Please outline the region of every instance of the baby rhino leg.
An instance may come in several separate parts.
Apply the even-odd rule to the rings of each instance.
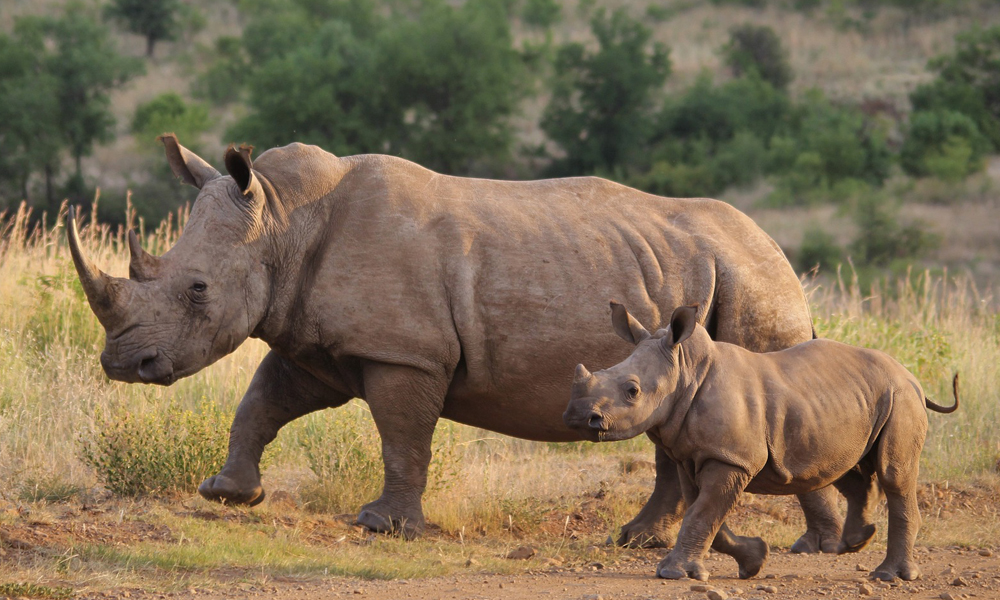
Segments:
[[[873,514],[881,495],[875,477],[870,468],[866,469],[857,467],[850,471],[834,484],[847,500],[847,514],[841,539],[837,550],[838,554],[861,551],[875,535],[876,527],[873,522]]]
[[[921,520],[918,507],[916,491],[919,458],[926,432],[926,417],[923,413],[923,403],[896,401],[892,416],[880,435],[876,447],[875,473],[887,499],[888,511],[887,552],[885,560],[871,574],[872,578],[888,581],[898,577],[908,581],[918,579],[921,574],[914,558],[914,545]]]

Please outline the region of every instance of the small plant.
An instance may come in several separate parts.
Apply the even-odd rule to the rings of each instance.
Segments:
[[[81,443],[81,459],[97,471],[98,478],[109,491],[122,496],[137,496],[160,492],[194,492],[202,480],[221,469],[227,455],[227,436],[222,433],[228,429],[229,419],[219,407],[205,402],[197,411],[185,410],[172,404],[161,411],[143,414],[121,409],[109,412],[98,411],[94,418],[95,432]]]
[[[63,479],[55,474],[38,477],[29,477],[23,483],[18,493],[18,499],[27,502],[39,502],[56,503],[65,502],[77,496],[81,491],[80,487]]]
[[[64,587],[52,587],[27,583],[6,583],[0,585],[0,596],[4,597],[21,598],[40,598],[63,599],[71,598],[75,595],[72,588]]]

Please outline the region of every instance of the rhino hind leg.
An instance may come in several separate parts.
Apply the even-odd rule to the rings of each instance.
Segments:
[[[259,463],[264,447],[275,438],[279,429],[290,421],[316,410],[342,404],[349,400],[348,396],[334,392],[307,373],[289,363],[272,351],[262,361],[237,409],[230,432],[229,453],[225,464],[219,473],[206,479],[198,488],[199,494],[208,500],[231,504],[242,504],[253,506],[263,501],[265,494],[261,482]]]
[[[921,521],[916,493],[920,451],[926,432],[926,425],[919,427],[924,408],[922,402],[905,403],[896,402],[892,417],[883,429],[875,448],[875,471],[887,501],[888,522],[885,560],[870,574],[873,579],[890,581],[898,577],[907,581],[918,579],[921,574],[914,557],[914,546]],[[899,414],[908,409],[912,410],[911,415]]]
[[[412,368],[373,363],[365,366],[364,375],[365,397],[382,440],[382,450],[385,473],[383,493],[378,499],[363,506],[357,518],[359,524],[375,532],[400,534],[407,539],[418,537],[423,531],[425,522],[421,504],[421,497],[426,487],[427,471],[431,456],[431,443],[435,426],[442,410],[448,380],[432,376]]]
[[[843,477],[834,484],[847,500],[847,514],[840,543],[837,550],[838,554],[860,551],[869,543],[876,533],[876,527],[874,523],[874,512],[881,495],[873,472],[869,468],[863,472],[859,467],[842,476]]]
[[[650,497],[636,517],[622,527],[616,543],[619,546],[635,548],[668,548],[671,540],[670,528],[682,518],[686,506],[681,489],[677,465],[666,454],[661,448],[655,449],[656,472],[654,489]]]
[[[837,490],[832,485],[812,492],[797,495],[806,520],[807,530],[791,547],[792,553],[836,553],[842,534],[842,523],[836,506],[837,496]]]

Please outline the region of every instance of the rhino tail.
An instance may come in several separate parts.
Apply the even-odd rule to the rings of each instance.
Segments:
[[[927,408],[936,412],[944,414],[955,412],[959,405],[959,376],[957,372],[953,379],[953,388],[954,404],[948,408],[935,403],[925,397],[925,404]]]

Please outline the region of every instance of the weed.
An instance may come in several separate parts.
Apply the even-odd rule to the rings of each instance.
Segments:
[[[0,585],[0,596],[18,598],[22,597],[33,598],[69,599],[74,596],[73,588],[63,587],[52,587],[27,583],[5,583]]]

